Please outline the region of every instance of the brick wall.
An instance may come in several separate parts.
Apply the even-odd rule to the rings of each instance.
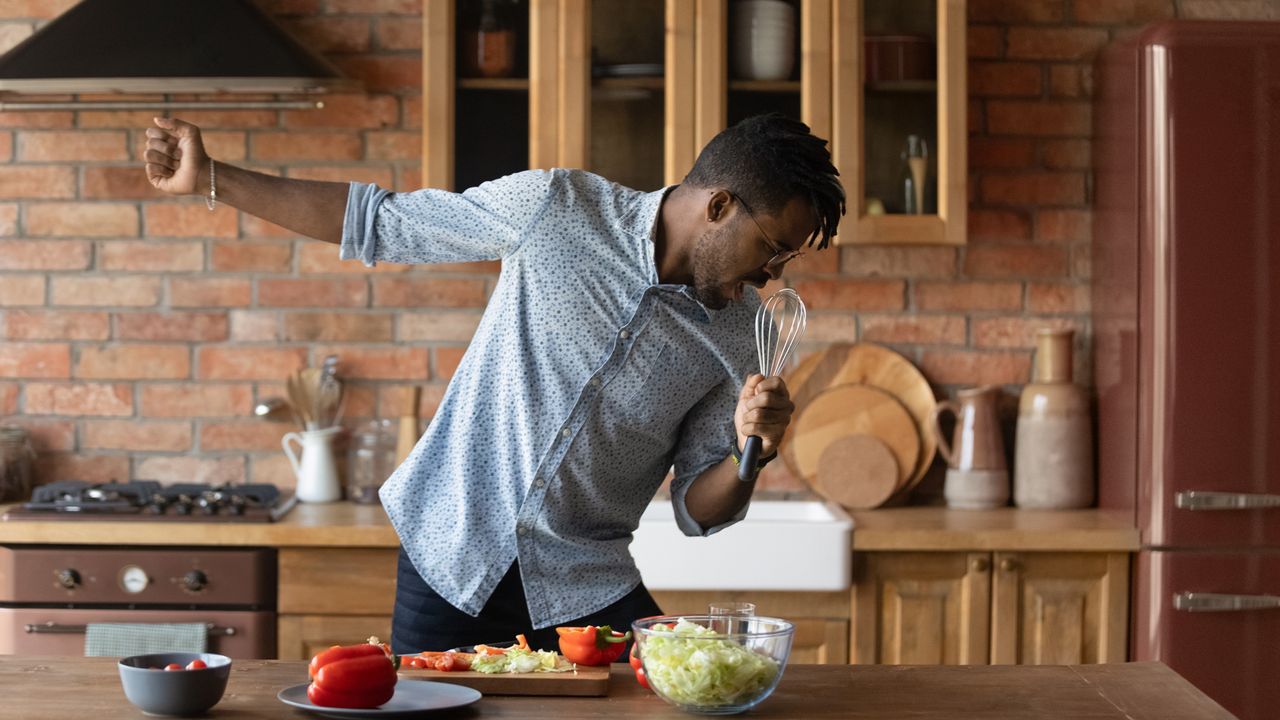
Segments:
[[[291,482],[278,442],[288,424],[267,424],[250,416],[254,401],[281,394],[281,379],[296,367],[338,352],[353,383],[347,413],[352,418],[395,415],[402,385],[424,384],[423,414],[431,414],[470,337],[495,278],[496,265],[364,269],[356,263],[338,263],[335,250],[223,207],[210,214],[199,199],[170,200],[151,191],[137,162],[150,112],[0,113],[0,415],[31,429],[42,456],[42,478],[126,478]],[[918,363],[942,393],[979,382],[1006,384],[1010,400],[1029,376],[1033,331],[1044,325],[1083,327],[1088,313],[1091,59],[1099,47],[1151,20],[1175,16],[1280,19],[1278,0],[970,0],[970,244],[965,248],[849,248],[812,255],[788,273],[813,308],[809,348],[856,338],[890,344]],[[307,112],[235,111],[181,113],[204,128],[211,153],[219,159],[293,177],[374,182],[401,190],[417,187],[420,121],[420,0],[263,0],[263,7],[368,87],[367,95],[330,98],[326,110]],[[9,0],[0,5],[0,49],[10,48],[75,0]],[[766,482],[776,488],[795,486],[781,468],[771,468]],[[1088,382],[1087,362],[1080,362],[1077,375]]]

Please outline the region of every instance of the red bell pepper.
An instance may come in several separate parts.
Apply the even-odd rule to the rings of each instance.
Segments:
[[[310,669],[314,679],[308,689],[308,697],[315,705],[348,708],[374,708],[392,699],[398,678],[394,661],[380,645],[372,644],[329,648],[313,658]]]
[[[374,689],[366,692],[348,693],[342,693],[322,688],[314,682],[308,686],[307,693],[308,700],[315,705],[325,707],[352,708],[364,709],[377,707],[389,701],[394,694],[395,685],[391,685]]]
[[[593,666],[608,665],[620,657],[631,637],[631,632],[621,633],[612,630],[609,625],[601,626],[569,627],[557,627],[560,651],[569,661],[580,665]]]
[[[321,667],[330,663],[345,659],[375,655],[385,655],[385,651],[378,645],[366,643],[365,644],[346,646],[333,646],[313,657],[309,666],[309,675],[313,680]]]

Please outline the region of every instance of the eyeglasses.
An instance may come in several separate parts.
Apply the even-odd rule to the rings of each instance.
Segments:
[[[770,238],[756,218],[749,205],[737,194],[729,190],[729,195],[740,204],[748,216],[756,226],[764,240],[767,250],[774,255],[763,266],[770,271],[780,271],[786,263],[805,254],[803,250],[792,250],[782,248]]]

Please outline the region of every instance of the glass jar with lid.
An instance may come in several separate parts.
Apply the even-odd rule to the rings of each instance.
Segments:
[[[379,502],[378,492],[382,484],[396,468],[396,453],[397,433],[395,421],[388,419],[377,419],[364,424],[352,435],[349,445],[348,455],[347,498],[358,503],[373,504]]]
[[[28,500],[34,483],[32,465],[36,455],[26,429],[18,426],[0,426],[0,502],[9,502]]]

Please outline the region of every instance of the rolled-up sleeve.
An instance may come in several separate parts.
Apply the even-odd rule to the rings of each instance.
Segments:
[[[689,513],[686,503],[686,496],[692,482],[702,473],[725,459],[736,438],[732,420],[737,400],[737,388],[728,379],[699,401],[686,417],[681,427],[680,440],[674,459],[674,477],[671,484],[671,500],[677,525],[686,536],[709,536],[744,519],[749,505],[745,504],[729,521],[710,527],[703,527]]]
[[[351,182],[340,248],[341,259],[359,259],[368,267],[380,262],[407,264],[454,263],[500,259],[515,251],[522,243],[528,227],[547,205],[553,172],[535,170],[513,174],[458,193],[435,189],[424,189],[406,193],[392,193],[375,185]]]

